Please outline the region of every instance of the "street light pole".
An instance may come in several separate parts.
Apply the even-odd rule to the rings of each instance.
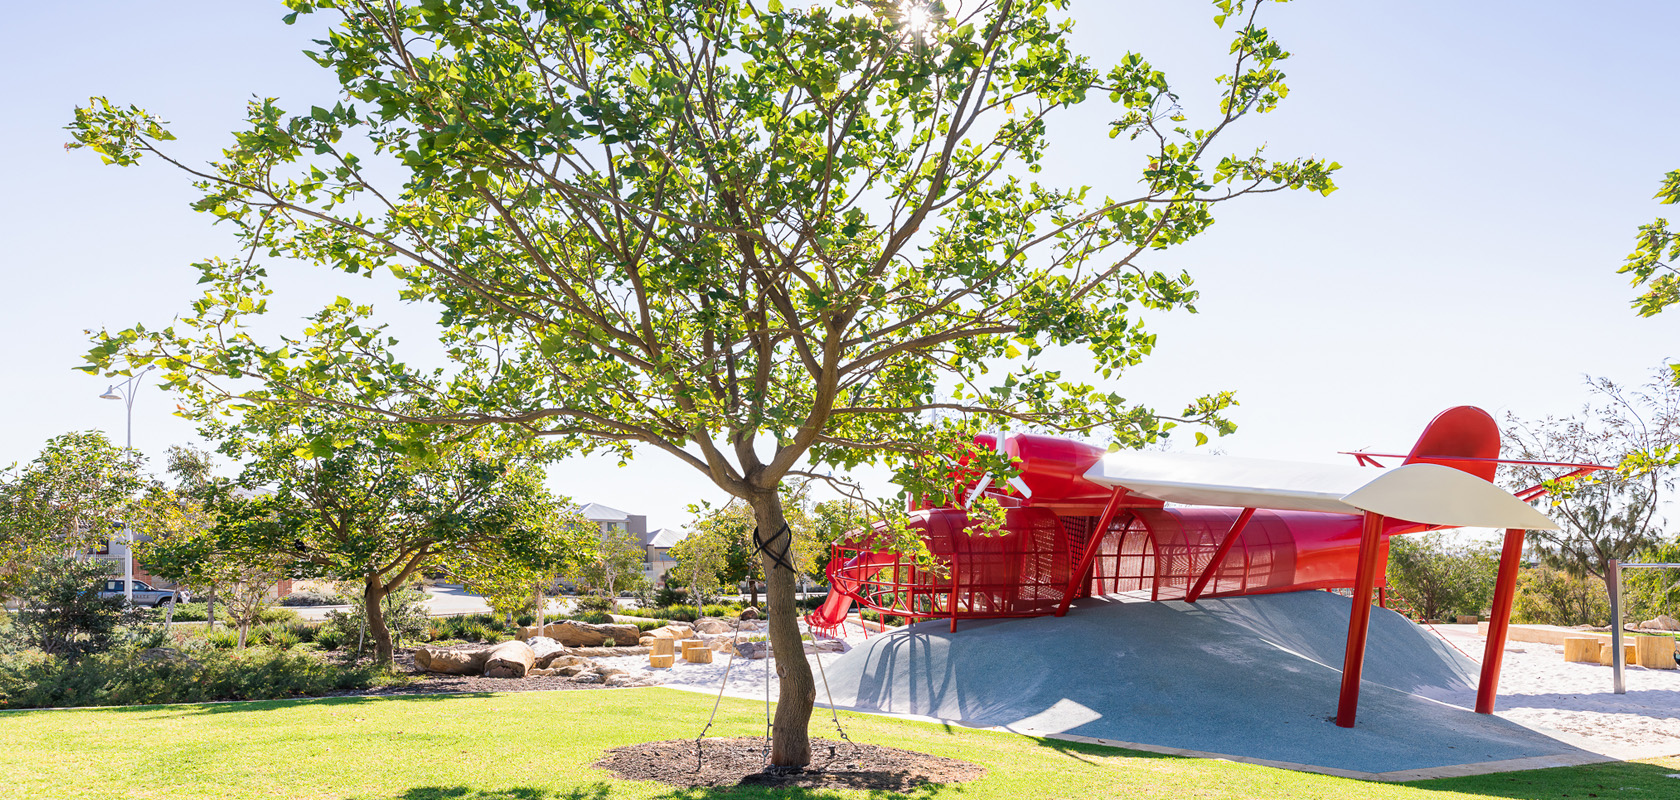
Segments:
[[[101,397],[102,399],[123,400],[126,406],[126,424],[125,457],[133,458],[132,436],[132,412],[134,397],[139,385],[140,379],[155,367],[150,365],[121,384],[112,384]],[[131,606],[133,602],[133,552],[134,536],[125,512],[123,522],[125,543],[124,570],[124,593],[126,602]]]

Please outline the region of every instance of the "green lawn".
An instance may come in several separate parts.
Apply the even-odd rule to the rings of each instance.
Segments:
[[[670,690],[646,689],[241,703],[111,709],[0,712],[0,798],[131,798],[240,800],[244,798],[399,798],[403,800],[591,800],[612,797],[864,797],[862,792],[783,790],[680,790],[654,783],[618,781],[589,766],[605,748],[634,742],[694,736],[706,718],[712,698]],[[1395,785],[1368,783],[1226,762],[1179,758],[849,714],[841,716],[853,739],[971,760],[989,769],[981,781],[918,793],[969,798],[1342,798],[1563,797],[1680,798],[1680,759],[1549,770]],[[714,735],[752,735],[762,731],[762,704],[725,699]]]

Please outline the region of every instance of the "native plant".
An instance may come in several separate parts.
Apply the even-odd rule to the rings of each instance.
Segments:
[[[1206,231],[1219,204],[1284,190],[1333,191],[1333,162],[1219,150],[1222,135],[1246,116],[1272,111],[1285,95],[1283,48],[1255,18],[1262,0],[1219,0],[1214,21],[1233,28],[1229,71],[1205,120],[1196,124],[1163,73],[1135,52],[1104,68],[1071,50],[1065,0],[938,2],[700,0],[582,4],[552,0],[288,0],[294,14],[337,14],[335,30],[310,55],[338,78],[343,94],[293,115],[271,98],[252,102],[245,127],[213,165],[191,166],[168,153],[170,134],[158,116],[96,97],[74,115],[71,143],[126,166],[153,154],[183,169],[204,193],[195,207],[229,226],[248,251],[199,264],[205,296],[171,326],[98,332],[88,369],[121,372],[155,363],[200,414],[227,403],[310,403],[401,425],[515,426],[578,451],[659,452],[693,467],[754,510],[767,585],[770,634],[782,652],[798,652],[794,576],[784,535],[783,482],[822,481],[863,501],[845,470],[879,462],[918,495],[947,490],[950,463],[980,429],[1008,425],[1076,432],[1136,448],[1189,420],[1226,432],[1230,394],[1215,391],[1167,415],[1129,400],[1108,383],[1154,347],[1138,312],[1194,308],[1190,277],[1155,262],[1160,251]],[[300,336],[267,341],[246,320],[266,310],[268,268],[259,257],[379,277],[438,312],[446,369],[408,361],[370,306],[342,298],[316,313]],[[1067,109],[1090,100],[1109,103],[1114,156],[1134,166],[1102,187],[1045,185],[1033,178]],[[815,685],[805,663],[786,663],[771,763],[804,765]],[[1073,347],[1106,383],[1099,387],[1040,363],[1045,354]],[[1007,472],[1003,458],[981,453],[976,466]],[[904,504],[880,501],[871,513],[891,516]]]

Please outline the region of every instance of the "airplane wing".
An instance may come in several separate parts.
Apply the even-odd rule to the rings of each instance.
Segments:
[[[1087,480],[1101,485],[1122,487],[1144,497],[1183,504],[1360,514],[1368,511],[1395,519],[1432,525],[1556,530],[1558,526],[1540,512],[1488,481],[1453,468],[1427,463],[1416,463],[1389,469],[1190,454],[1125,451],[1105,455],[1084,474]]]

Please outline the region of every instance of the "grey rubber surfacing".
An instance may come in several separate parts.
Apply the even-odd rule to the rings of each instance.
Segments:
[[[1489,762],[1602,760],[1591,753],[1503,719],[1426,699],[1415,693],[1428,689],[1460,690],[1475,687],[1479,666],[1393,611],[1373,609],[1357,723],[1352,730],[1334,725],[1351,600],[1328,592],[1311,591],[1182,603],[1082,599],[1063,617],[960,622],[954,634],[946,621],[926,622],[871,639],[826,667],[835,705],[859,710],[930,717],[1034,735],[1117,741],[1360,773],[1393,773]]]

